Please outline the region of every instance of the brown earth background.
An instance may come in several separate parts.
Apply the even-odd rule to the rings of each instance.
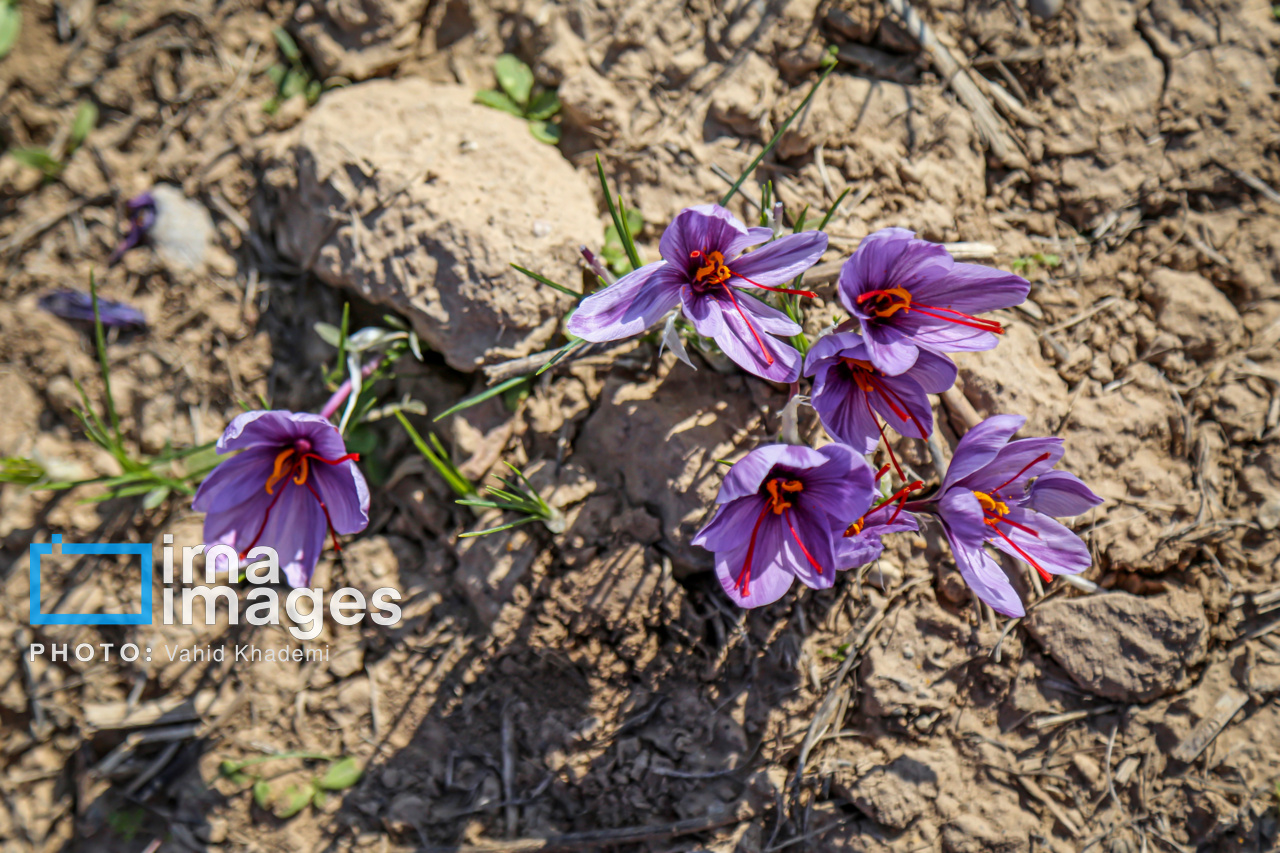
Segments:
[[[976,608],[936,530],[894,539],[877,565],[747,614],[728,604],[692,538],[722,476],[716,462],[776,436],[785,391],[750,377],[682,366],[646,339],[544,373],[525,398],[497,398],[433,425],[462,469],[478,481],[505,459],[524,466],[569,522],[561,535],[534,526],[458,544],[457,534],[487,522],[463,510],[392,420],[372,423],[363,466],[374,486],[369,530],[320,562],[316,586],[402,589],[406,617],[395,627],[325,625],[326,663],[169,662],[163,645],[289,644],[283,627],[30,627],[25,615],[31,541],[198,541],[201,518],[177,497],[154,507],[0,486],[0,851],[585,850],[650,851],[1275,851],[1280,753],[1280,482],[1280,136],[1277,81],[1280,23],[1270,3],[1247,0],[944,0],[915,7],[935,39],[925,51],[904,2],[438,0],[20,2],[22,34],[0,66],[0,141],[62,151],[79,102],[95,102],[100,120],[57,180],[0,156],[0,455],[35,457],[66,478],[119,473],[76,420],[77,380],[98,405],[103,391],[89,334],[35,308],[40,294],[97,276],[103,295],[139,306],[150,328],[109,341],[110,373],[127,443],[143,453],[213,440],[244,403],[316,411],[335,352],[311,330],[351,302],[355,329],[394,309],[413,322],[432,352],[400,360],[384,399],[412,396],[434,413],[489,384],[481,368],[554,346],[567,301],[513,273],[511,261],[578,285],[577,245],[599,248],[607,219],[594,160],[647,222],[638,242],[652,260],[662,228],[682,206],[713,201],[760,150],[813,84],[826,45],[838,46],[840,65],[744,188],[756,200],[769,179],[792,217],[853,189],[831,222],[828,263],[845,258],[872,229],[898,224],[1027,274],[1033,290],[995,352],[959,356],[960,384],[936,404],[943,457],[970,423],[1000,411],[1026,414],[1029,433],[1066,438],[1064,463],[1108,500],[1074,524],[1093,550],[1096,593],[1022,585],[1029,618],[1000,626]],[[365,769],[361,782],[286,820],[262,808],[219,764],[290,749],[355,757]],[[108,269],[128,198],[160,182],[177,186],[212,215],[212,245],[194,269],[145,247]],[[535,141],[517,119],[469,103],[504,51],[519,55],[564,102],[559,149]],[[44,574],[45,598],[66,612],[128,606],[124,566],[71,563]],[[278,25],[294,33],[316,78],[353,84],[267,111]],[[151,662],[26,660],[30,642],[148,644]],[[314,761],[264,764],[274,787],[315,776]],[[830,275],[817,277],[811,332],[836,310]],[[900,456],[927,480],[937,474],[924,447],[903,441]],[[178,739],[147,740],[161,714],[192,727]],[[821,433],[812,410],[802,410],[802,432]]]

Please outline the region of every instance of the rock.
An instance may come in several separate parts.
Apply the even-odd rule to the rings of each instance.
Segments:
[[[295,30],[299,43],[322,76],[339,76],[361,81],[390,69],[407,56],[420,35],[420,25],[428,4],[427,0],[343,0],[339,2],[304,0],[294,13]]]
[[[741,136],[756,137],[761,134],[761,122],[772,100],[773,89],[778,79],[778,73],[770,63],[752,51],[737,70],[716,89],[709,104],[709,117],[723,123]]]
[[[947,853],[990,853],[994,851],[1017,850],[1023,849],[1022,839],[1008,836],[989,821],[976,814],[960,814],[942,828],[942,849]]]
[[[611,377],[602,394],[600,406],[583,425],[575,449],[575,459],[602,483],[620,489],[628,502],[658,516],[672,558],[690,568],[712,568],[711,554],[688,543],[709,517],[725,470],[716,460],[732,456],[739,444],[749,440],[748,431],[760,423],[759,409],[745,385],[757,380],[708,375],[706,367],[697,373],[680,364],[659,377],[634,383]],[[780,394],[773,397],[775,411],[784,403]]]
[[[187,199],[177,187],[166,184],[158,184],[149,190],[156,207],[154,224],[147,233],[147,238],[163,262],[173,271],[198,270],[204,266],[215,231],[210,215],[205,207],[198,202]]]
[[[358,673],[364,669],[364,650],[360,645],[354,645],[336,652],[331,658],[329,668],[335,677],[342,679]]]
[[[429,808],[427,802],[422,797],[409,793],[403,793],[396,796],[389,805],[385,818],[385,824],[392,832],[403,833],[416,829],[429,815]]]
[[[1142,597],[1116,593],[1049,602],[1036,610],[1026,624],[1031,634],[1079,685],[1092,694],[1123,702],[1146,702],[1179,689],[1189,678],[1189,669],[1204,660],[1207,648],[1208,626],[1199,595],[1174,590],[1160,596]]]
[[[1243,331],[1240,316],[1231,301],[1209,281],[1196,273],[1180,272],[1168,269],[1160,269],[1151,274],[1145,296],[1155,309],[1157,326],[1178,337],[1190,355],[1210,356],[1224,351],[1241,339]]]
[[[282,140],[267,179],[276,187],[275,232],[279,250],[331,285],[356,289],[367,299],[405,313],[424,341],[458,370],[471,371],[482,363],[527,355],[548,343],[571,304],[570,299],[513,271],[512,262],[571,285],[576,279],[577,245],[598,243],[602,234],[595,203],[583,179],[552,146],[535,143],[521,119],[473,104],[471,93],[461,87],[432,84],[420,79],[371,82],[328,93],[318,107]]]
[[[938,796],[938,775],[930,766],[914,758],[903,755],[889,764],[875,768],[856,783],[851,792],[854,805],[871,819],[882,825],[895,829],[904,829],[927,809],[930,801]]]

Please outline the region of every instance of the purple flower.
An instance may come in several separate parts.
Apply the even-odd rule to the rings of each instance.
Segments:
[[[1023,606],[1006,575],[983,547],[986,542],[1031,565],[1048,583],[1055,574],[1079,574],[1091,565],[1090,553],[1084,541],[1049,515],[1077,515],[1102,502],[1083,482],[1070,473],[1051,470],[1063,454],[1061,438],[1033,438],[1009,440],[1026,423],[1022,416],[1000,415],[989,418],[969,431],[958,444],[939,491],[928,499],[906,504],[907,510],[931,513],[940,519],[961,573],[972,590],[997,611],[1009,616],[1024,616]]]
[[[217,442],[218,453],[242,452],[220,463],[201,485],[192,504],[195,510],[205,512],[204,537],[207,544],[224,543],[236,549],[242,559],[258,544],[275,548],[290,586],[307,586],[324,545],[326,531],[333,535],[334,550],[341,550],[336,535],[360,532],[368,525],[369,492],[365,480],[355,464],[359,454],[348,454],[338,429],[321,415],[282,411],[255,411],[238,415]]]
[[[921,349],[915,362],[903,373],[890,377],[870,363],[867,342],[853,331],[826,335],[815,342],[806,359],[804,375],[813,376],[812,403],[828,433],[835,439],[865,454],[873,452],[882,433],[877,414],[900,434],[908,437],[926,439],[933,430],[933,413],[927,394],[941,394],[954,383],[958,370],[948,357]]]
[[[833,444],[819,449],[779,444],[757,448],[735,464],[724,480],[716,501],[720,506],[715,517],[696,536],[692,542],[715,553],[717,575],[727,595],[742,607],[756,607],[774,602],[787,592],[795,578],[811,588],[831,588],[838,565],[834,548],[849,518],[858,517],[868,509],[875,494],[872,472],[864,459],[849,448]]]
[[[1030,283],[1016,275],[974,264],[956,263],[943,246],[916,239],[912,231],[890,227],[867,236],[842,268],[838,284],[841,302],[858,322],[867,344],[870,361],[887,375],[903,374],[915,363],[922,348],[940,352],[989,350],[996,346],[995,335],[1004,332],[1000,322],[978,319],[974,314],[1015,306],[1026,300]]]
[[[94,318],[91,295],[80,291],[62,288],[40,297],[38,304],[41,309],[65,320],[83,322],[93,322]],[[125,303],[108,300],[99,297],[98,302],[100,320],[104,327],[140,327],[146,325],[145,316],[137,309]]]
[[[827,247],[827,235],[816,231],[784,236],[755,251],[743,255],[744,249],[769,239],[772,233],[769,228],[748,228],[721,206],[705,205],[684,209],[664,232],[660,242],[661,260],[629,273],[614,284],[583,300],[565,325],[570,334],[595,342],[615,340],[642,333],[678,304],[700,335],[714,339],[723,351],[744,370],[773,381],[790,382],[799,378],[800,352],[772,336],[798,334],[802,329],[783,313],[746,294],[754,289],[813,296],[812,292],[791,290],[781,287],[815,264]]]
[[[880,501],[863,515],[847,527],[836,545],[837,566],[842,569],[856,568],[878,559],[883,550],[881,537],[889,533],[915,531],[919,529],[918,523],[913,515],[903,509],[906,497],[922,485],[918,480],[893,495]]]
[[[157,208],[156,200],[150,192],[145,192],[127,201],[126,205],[130,219],[130,229],[124,240],[114,250],[108,261],[108,265],[115,265],[126,252],[140,244],[148,232],[155,223]]]

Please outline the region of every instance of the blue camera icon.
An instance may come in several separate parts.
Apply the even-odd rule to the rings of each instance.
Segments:
[[[152,601],[152,575],[153,569],[152,546],[143,544],[62,544],[62,535],[54,534],[50,543],[33,543],[29,546],[30,556],[30,621],[32,625],[149,625],[153,624]],[[71,555],[110,555],[133,554],[141,558],[141,612],[136,614],[92,614],[62,613],[46,614],[41,611],[41,588],[40,581],[42,556],[54,554],[54,545],[61,547],[61,553]]]

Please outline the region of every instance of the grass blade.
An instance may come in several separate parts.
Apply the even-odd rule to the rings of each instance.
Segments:
[[[534,375],[537,376],[542,374],[564,358],[575,348],[586,343],[584,339],[578,338],[574,338],[564,345],[549,362],[541,367]]]
[[[446,481],[449,486],[460,496],[466,498],[478,497],[478,493],[474,485],[459,473],[453,465],[445,460],[432,449],[412,425],[401,411],[397,411],[393,415],[398,419],[415,446],[424,457]]]
[[[442,419],[459,411],[472,407],[530,380],[528,376],[518,376],[504,381],[456,404],[434,418],[432,422],[438,422]]]
[[[518,271],[536,281],[555,290],[570,296],[577,300],[581,299],[583,295],[551,280],[539,274],[512,263],[511,266]]]
[[[843,201],[851,191],[851,187],[846,187],[844,191],[838,196],[820,222],[817,228],[818,231],[823,231],[835,214]]]
[[[530,516],[511,523],[491,528],[484,530],[459,534],[458,538],[471,538],[507,530],[541,520],[535,517]]]
[[[720,202],[720,206],[726,206],[763,159],[775,147],[797,116],[806,109],[820,86],[837,66],[833,62],[826,69],[815,83],[797,109],[783,122],[765,148],[752,160]]]
[[[89,279],[92,307],[94,318],[95,345],[100,366],[104,389],[107,410],[116,446],[120,445],[119,419],[114,403],[110,382],[104,331],[101,320],[94,272],[91,270]]]
[[[623,246],[633,270],[641,268],[641,262],[632,237],[624,217],[620,215],[618,207],[615,206],[599,156],[596,157],[598,175],[609,211],[618,234],[622,237]]]

